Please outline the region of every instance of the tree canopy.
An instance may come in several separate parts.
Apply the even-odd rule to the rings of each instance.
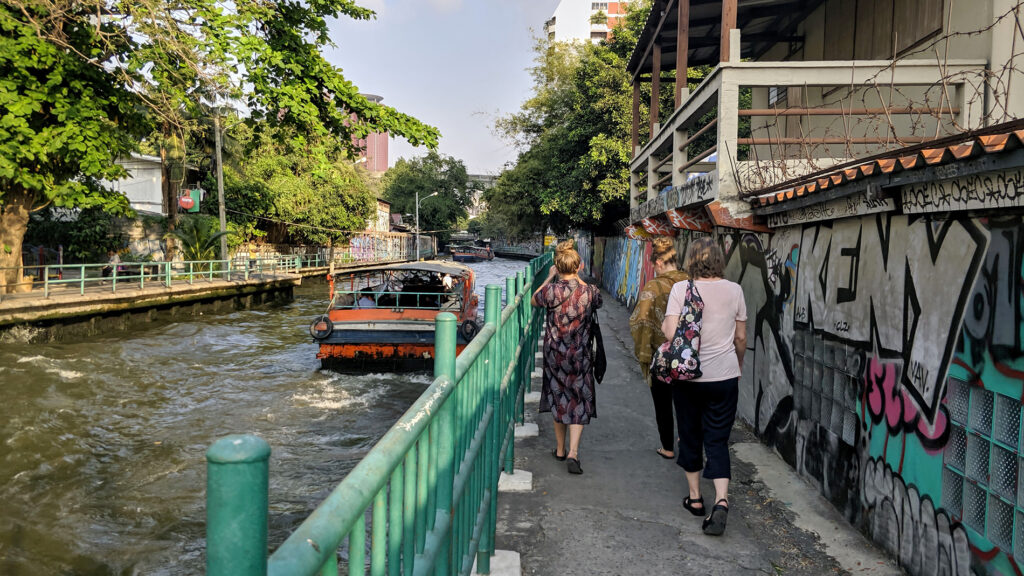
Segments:
[[[485,195],[492,217],[500,221],[507,234],[514,237],[539,232],[546,224],[559,231],[574,227],[606,228],[628,213],[629,176],[628,166],[632,153],[630,141],[632,94],[626,63],[650,9],[650,2],[629,3],[628,14],[615,29],[611,40],[597,44],[586,42],[568,43],[539,40],[535,49],[537,55],[533,69],[534,93],[522,106],[520,111],[500,119],[496,125],[497,131],[521,149],[516,163],[500,175],[495,187]]]
[[[441,241],[447,241],[452,231],[462,227],[467,223],[468,209],[472,202],[472,194],[466,167],[461,160],[432,151],[426,155],[409,160],[402,158],[385,174],[383,182],[385,199],[391,203],[393,213],[406,214],[416,214],[416,192],[420,196],[419,219],[421,230],[435,232]],[[427,198],[436,191],[438,196]]]
[[[375,15],[352,0],[319,0],[315,2],[281,2],[198,0],[183,3],[164,0],[54,2],[50,0],[11,0],[0,7],[0,267],[20,265],[21,246],[29,212],[49,203],[66,207],[98,206],[113,211],[127,211],[126,199],[106,189],[102,183],[125,175],[115,161],[137,147],[140,139],[154,129],[177,147],[189,142],[189,133],[206,125],[211,114],[222,114],[224,106],[244,112],[255,131],[288,128],[293,147],[310,148],[322,174],[339,170],[334,161],[315,151],[328,140],[341,157],[352,155],[352,140],[373,132],[385,132],[434,148],[440,132],[407,115],[367,99],[323,56],[322,49],[330,44],[327,20],[338,17],[369,19]],[[8,285],[17,279],[4,275]]]

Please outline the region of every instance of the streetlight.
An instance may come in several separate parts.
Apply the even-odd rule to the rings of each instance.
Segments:
[[[418,189],[416,192],[415,226],[416,230],[415,237],[416,260],[418,261],[420,252],[419,233],[420,231],[419,218],[419,209],[420,199]],[[438,191],[436,191],[424,198],[424,200],[437,195]]]

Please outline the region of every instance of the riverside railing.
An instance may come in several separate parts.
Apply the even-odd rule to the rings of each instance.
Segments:
[[[49,298],[56,289],[66,293],[68,289],[83,296],[88,288],[94,288],[93,292],[122,290],[132,288],[143,289],[147,286],[160,285],[169,288],[176,285],[218,280],[247,280],[253,277],[297,272],[312,265],[302,256],[285,256],[247,260],[213,260],[166,262],[123,262],[115,265],[105,264],[73,264],[38,266],[26,266],[18,268],[24,276],[23,281],[15,285],[30,285],[33,289],[42,288],[44,297]],[[10,268],[0,268],[0,276],[4,271]]]
[[[500,471],[513,472],[515,422],[522,419],[523,395],[529,385],[543,313],[531,306],[530,297],[550,265],[550,253],[534,259],[525,270],[506,280],[504,309],[500,285],[487,285],[485,295],[485,326],[456,358],[456,317],[444,312],[436,317],[434,382],[332,492],[271,556],[267,557],[269,446],[256,436],[229,436],[218,441],[207,451],[207,575],[338,575],[338,549],[347,538],[347,573],[398,576],[469,575],[475,560],[478,574],[489,573],[497,519],[497,488]]]
[[[242,254],[236,254],[232,260],[124,262],[115,265],[105,264],[61,264],[26,266],[16,268],[24,278],[13,286],[29,286],[29,291],[42,288],[44,298],[49,298],[54,290],[75,290],[83,296],[88,288],[94,288],[93,292],[133,288],[143,289],[148,285],[169,286],[216,280],[248,280],[253,277],[286,273],[297,273],[308,268],[327,268],[331,264],[326,255],[315,253],[250,258]],[[360,265],[401,261],[412,258],[403,245],[396,253],[389,250],[356,252],[357,259],[349,252],[336,253],[334,259],[336,265],[344,266],[348,264]],[[4,272],[14,268],[0,268],[0,278]],[[0,301],[5,297],[0,289]]]

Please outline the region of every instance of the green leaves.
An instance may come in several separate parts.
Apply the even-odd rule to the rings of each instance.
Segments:
[[[438,130],[392,108],[368,101],[321,53],[330,44],[328,19],[345,16],[364,21],[375,15],[352,0],[263,1],[169,0],[85,0],[55,4],[33,0],[12,0],[0,6],[0,212],[5,208],[5,194],[62,207],[95,207],[114,213],[128,212],[126,199],[103,184],[126,175],[116,161],[139,148],[144,136],[158,130],[160,137],[144,144],[167,152],[169,181],[175,181],[190,153],[185,144],[201,140],[214,105],[228,104],[248,111],[257,146],[272,146],[259,138],[264,134],[286,135],[290,142],[267,152],[276,163],[259,166],[262,158],[253,158],[253,171],[265,171],[269,177],[257,184],[280,183],[282,189],[256,196],[274,197],[272,214],[314,227],[291,227],[298,238],[318,242],[339,238],[335,229],[362,230],[373,209],[373,192],[344,159],[354,156],[353,138],[378,131],[405,138],[415,145],[437,146]],[[252,197],[254,182],[245,193]]]
[[[465,224],[468,215],[467,208],[472,204],[472,194],[469,188],[469,179],[465,165],[461,160],[431,151],[427,155],[409,160],[401,159],[384,176],[384,198],[391,203],[393,213],[414,215],[416,211],[416,192],[420,196],[419,217],[421,230],[435,232],[442,241],[446,241],[451,232]],[[436,191],[437,196],[427,197]]]
[[[535,80],[534,96],[524,103],[520,112],[500,120],[496,129],[522,148],[516,165],[501,175],[495,188],[485,196],[492,216],[513,236],[524,236],[539,232],[546,224],[559,231],[577,227],[608,227],[628,212],[631,111],[632,92],[625,66],[633,46],[625,46],[625,42],[635,42],[635,30],[617,30],[612,41],[595,45],[588,43],[548,43],[542,40],[536,47],[537,63],[532,72]],[[643,27],[643,18],[626,18],[630,25]]]

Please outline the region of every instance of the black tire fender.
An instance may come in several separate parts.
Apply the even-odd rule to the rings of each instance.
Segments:
[[[479,324],[474,320],[465,320],[459,328],[460,335],[468,342],[473,340],[480,330]]]
[[[320,340],[327,338],[333,331],[333,323],[327,315],[321,315],[313,320],[309,328],[310,335],[315,339]]]

